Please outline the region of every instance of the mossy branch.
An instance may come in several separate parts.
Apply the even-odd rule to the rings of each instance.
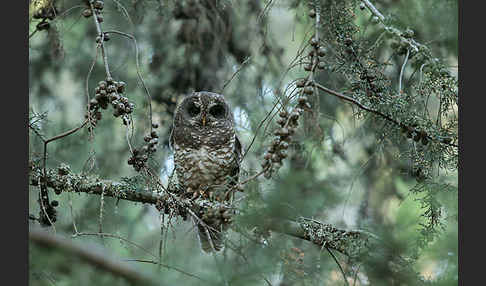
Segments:
[[[181,198],[175,194],[162,190],[151,190],[138,188],[128,182],[123,181],[119,182],[111,180],[103,180],[95,176],[90,176],[73,173],[67,165],[62,164],[55,170],[52,169],[47,171],[46,182],[48,187],[52,189],[57,194],[64,192],[84,193],[101,196],[102,192],[106,196],[130,201],[150,204],[155,206],[160,211],[169,211],[174,215],[180,216],[184,219],[192,213],[191,210],[198,206],[210,207],[214,207],[214,204],[202,199],[193,200]],[[324,224],[317,221],[304,218],[294,221],[288,220],[270,221],[265,224],[269,230],[285,234],[312,242],[320,247],[332,249],[340,252],[352,258],[354,258],[368,251],[372,235],[361,231],[353,231],[340,229],[328,224]],[[30,174],[30,185],[37,186],[39,179],[42,174],[41,168],[32,168]],[[219,205],[215,207],[228,207],[228,206]]]
[[[372,234],[358,230],[346,230],[340,229],[330,224],[324,224],[318,221],[304,218],[301,218],[297,221],[288,221],[272,224],[271,229],[275,231],[289,235],[309,241],[323,248],[329,248],[340,252],[352,258],[357,258],[362,255],[367,253],[371,244],[373,238],[375,238]]]

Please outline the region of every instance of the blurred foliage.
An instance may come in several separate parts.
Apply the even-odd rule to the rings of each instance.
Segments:
[[[72,240],[98,244],[119,259],[160,261],[161,265],[132,261],[133,266],[160,279],[162,285],[343,285],[343,273],[350,285],[458,285],[457,177],[457,134],[457,61],[458,29],[457,0],[377,0],[372,2],[385,18],[382,22],[357,0],[286,1],[168,0],[114,0],[104,1],[102,31],[117,31],[133,35],[137,43],[139,71],[134,41],[113,32],[104,44],[113,79],[127,83],[124,94],[135,107],[132,114],[133,130],[127,128],[119,117],[112,116],[112,109],[104,110],[91,135],[86,127],[71,135],[49,143],[47,153],[47,168],[55,168],[65,162],[75,173],[94,174],[106,179],[127,180],[144,188],[144,179],[129,165],[130,147],[142,146],[151,122],[158,124],[158,150],[149,159],[149,167],[166,182],[173,166],[168,140],[174,109],[179,98],[193,91],[205,90],[223,93],[232,105],[238,134],[247,153],[244,158],[241,181],[259,173],[264,153],[272,143],[278,112],[295,108],[299,92],[295,80],[309,77],[304,67],[308,60],[309,40],[316,32],[315,18],[309,16],[310,10],[319,12],[318,36],[327,53],[320,58],[326,67],[315,72],[314,80],[396,120],[398,125],[316,89],[308,97],[313,111],[305,113],[280,170],[267,179],[261,176],[247,184],[237,200],[240,213],[228,235],[224,251],[214,257],[201,252],[193,225],[188,221],[158,213],[155,207],[111,198],[71,193],[49,194],[50,198],[59,202],[55,231],[69,239],[75,233],[110,233],[111,237],[79,234]],[[85,120],[88,100],[86,89],[92,99],[98,82],[106,79],[101,53],[96,47],[97,29],[92,17],[83,17],[87,1],[55,0],[30,6],[29,14],[29,156],[32,164],[42,164],[44,144],[40,136],[47,139],[78,126]],[[368,256],[355,262],[334,251],[338,264],[329,252],[303,240],[276,233],[258,233],[257,228],[268,217],[296,219],[306,217],[347,229],[362,229],[379,236],[380,243]],[[29,248],[29,277],[31,285],[129,285],[125,280],[97,269],[77,259],[31,244]],[[30,186],[29,214],[39,215],[38,187]],[[143,84],[149,89],[153,119],[149,119],[149,103]],[[406,43],[411,39],[421,44],[416,51]],[[383,24],[404,33],[384,32]],[[31,219],[29,225],[39,224]]]

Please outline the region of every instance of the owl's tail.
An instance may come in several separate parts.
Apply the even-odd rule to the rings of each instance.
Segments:
[[[207,253],[210,253],[214,251],[220,251],[223,247],[223,232],[218,228],[221,226],[207,226],[209,227],[204,226],[199,223],[195,223],[197,224],[199,240],[200,240],[202,250]]]

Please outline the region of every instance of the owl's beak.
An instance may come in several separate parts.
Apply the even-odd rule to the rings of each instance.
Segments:
[[[202,116],[202,125],[205,126],[206,124],[206,116],[204,113]]]

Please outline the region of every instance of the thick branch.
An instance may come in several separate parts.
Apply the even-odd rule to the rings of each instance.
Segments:
[[[331,249],[336,250],[352,258],[355,258],[368,251],[370,243],[371,234],[355,230],[345,230],[337,228],[329,224],[323,224],[317,221],[303,218],[298,221],[288,221],[271,223],[269,226],[272,230],[309,241],[319,246]]]
[[[81,175],[72,173],[66,165],[62,165],[56,170],[50,170],[47,173],[47,185],[52,188],[58,194],[65,192],[74,192],[101,195],[102,191],[107,196],[131,201],[151,204],[158,207],[162,205],[179,209],[173,214],[180,215],[184,213],[180,209],[186,209],[190,211],[196,205],[202,206],[212,204],[204,200],[194,200],[184,199],[164,191],[158,192],[151,190],[140,190],[125,182],[118,182],[107,180],[101,180],[96,177]],[[370,234],[359,231],[352,231],[340,229],[328,224],[323,224],[317,221],[302,218],[298,221],[269,221],[264,225],[270,230],[275,231],[309,241],[321,247],[326,247],[340,252],[351,257],[356,257],[368,250]],[[31,185],[36,185],[36,176],[41,175],[34,170],[31,174]]]
[[[117,182],[109,180],[102,180],[97,177],[77,174],[72,173],[68,166],[62,163],[56,170],[50,170],[46,171],[46,180],[47,186],[51,188],[58,194],[65,192],[85,193],[99,195],[103,192],[105,197],[106,196],[137,202],[155,204],[159,200],[165,197],[148,191],[135,188],[127,182]],[[30,173],[31,179],[31,185],[37,186],[37,178],[41,175],[38,168],[34,168]]]
[[[100,252],[99,250],[95,250],[90,246],[85,246],[76,244],[69,240],[56,235],[50,234],[42,230],[33,228],[29,230],[29,239],[40,246],[57,249],[78,257],[87,262],[97,267],[109,272],[117,276],[123,277],[135,285],[161,285],[159,282],[135,270],[124,263],[108,257]]]

